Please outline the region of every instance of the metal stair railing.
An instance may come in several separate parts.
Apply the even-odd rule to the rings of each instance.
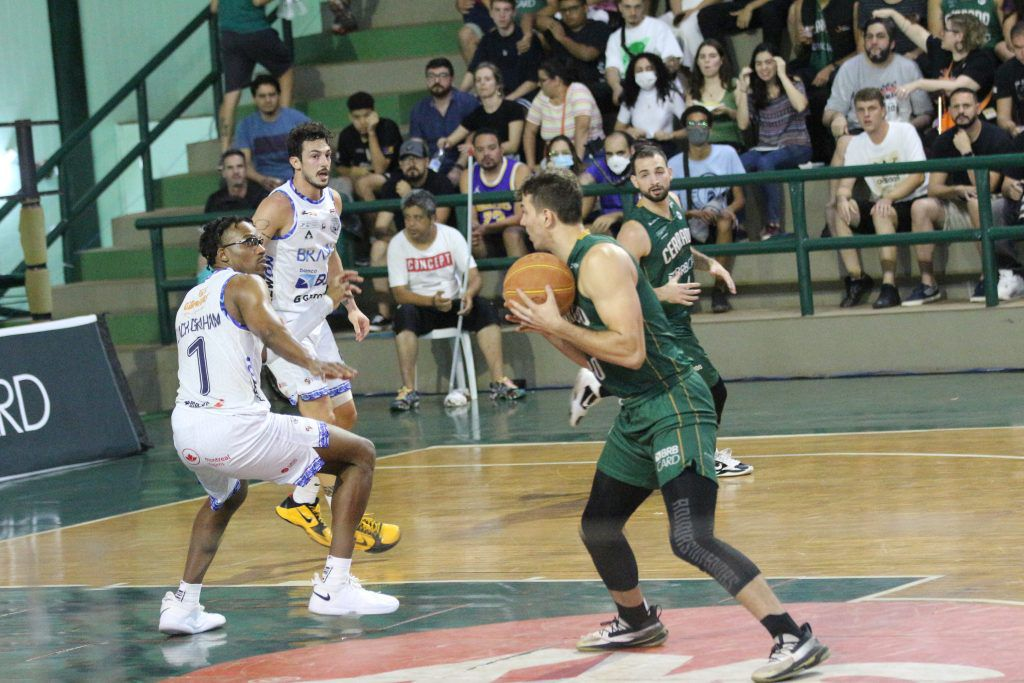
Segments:
[[[988,173],[976,174],[981,226],[975,229],[820,238],[809,238],[804,200],[804,183],[848,177],[866,177],[908,173],[978,169],[1018,168],[1024,164],[1024,157],[1017,154],[999,155],[845,167],[787,170],[707,177],[674,179],[671,184],[672,190],[770,183],[787,183],[790,192],[795,239],[700,246],[701,252],[710,255],[745,255],[787,253],[795,255],[802,316],[814,315],[810,252],[856,248],[871,248],[929,243],[980,242],[982,246],[982,262],[987,306],[998,306],[994,242],[998,240],[1024,238],[1024,224],[1012,226],[994,226]],[[164,344],[174,342],[169,296],[172,291],[186,291],[195,285],[195,278],[167,279],[162,229],[198,225],[227,213],[143,218],[136,220],[136,229],[150,231],[161,340]],[[353,202],[345,205],[344,212],[353,214],[399,209],[400,200],[376,200],[368,202]],[[459,225],[468,226],[465,194],[437,197],[437,205],[455,207]],[[591,185],[583,188],[585,195],[637,194],[633,186]],[[481,271],[507,269],[515,260],[511,258],[480,259],[477,266]],[[357,269],[363,277],[382,277],[387,275],[386,267],[365,267]],[[487,193],[488,202],[513,201],[515,192]],[[341,252],[344,248],[344,237],[338,245]]]

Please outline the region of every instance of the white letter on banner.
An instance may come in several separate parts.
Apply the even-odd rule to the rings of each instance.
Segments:
[[[0,437],[6,436],[4,425],[4,417],[8,420],[16,433],[22,433],[22,429],[6,410],[14,402],[14,392],[11,384],[0,378],[0,386],[6,390],[7,395],[3,403],[0,403]]]
[[[41,381],[33,375],[27,374],[13,375],[13,382],[17,395],[18,403],[24,429],[27,432],[38,430],[45,426],[50,415],[50,401],[45,387]],[[34,383],[39,389],[44,405],[42,417],[35,422],[30,424],[26,413],[23,395],[21,387],[21,383],[26,381]]]

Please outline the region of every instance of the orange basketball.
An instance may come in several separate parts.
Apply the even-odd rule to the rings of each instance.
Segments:
[[[537,252],[518,258],[506,274],[503,286],[503,295],[506,302],[517,297],[516,289],[520,289],[535,302],[542,303],[546,298],[545,286],[549,285],[553,290],[559,311],[563,316],[568,312],[575,299],[575,279],[568,266],[552,254],[545,252]]]

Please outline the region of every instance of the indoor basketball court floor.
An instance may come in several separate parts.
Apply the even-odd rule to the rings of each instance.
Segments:
[[[227,616],[226,628],[199,636],[167,638],[156,631],[160,597],[178,583],[200,487],[172,453],[167,415],[146,421],[156,448],[141,456],[0,485],[0,678],[7,680],[156,680],[178,677],[207,680],[510,681],[743,681],[769,654],[770,638],[720,587],[671,555],[660,497],[651,496],[627,527],[649,601],[661,605],[670,636],[664,648],[612,654],[577,653],[574,640],[612,616],[611,604],[576,533],[603,436],[617,408],[607,399],[575,430],[567,427],[567,391],[539,391],[516,406],[481,400],[476,411],[445,414],[438,397],[428,397],[417,414],[390,415],[387,397],[360,398],[360,432],[375,440],[380,455],[370,511],[403,527],[403,541],[385,554],[355,556],[354,574],[403,601],[395,614],[360,619],[317,617],[306,610],[312,572],[321,568],[325,551],[273,513],[287,488],[258,484],[228,530],[203,592],[204,605]],[[1024,373],[991,373],[732,383],[720,443],[756,469],[751,476],[721,480],[716,531],[758,563],[798,621],[810,621],[834,656],[803,681],[1021,681],[1024,670]]]

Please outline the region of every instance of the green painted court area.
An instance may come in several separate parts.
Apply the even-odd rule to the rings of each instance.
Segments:
[[[155,612],[164,588],[111,588],[95,590],[76,588],[0,589],[0,616],[5,642],[0,648],[0,667],[6,680],[118,680],[149,681],[182,674],[204,666],[252,656],[357,638],[372,638],[540,618],[605,613],[609,607],[607,592],[599,581],[391,584],[387,590],[402,600],[401,611],[388,616],[355,618],[319,617],[306,611],[309,587],[204,587],[203,600],[223,613],[229,622],[223,630],[194,637],[168,638],[154,630]],[[883,577],[879,578],[778,579],[771,582],[783,602],[845,602],[907,584],[918,577]],[[712,606],[734,604],[712,580],[652,581],[643,584],[649,600],[666,608]],[[26,659],[24,652],[37,653]]]

